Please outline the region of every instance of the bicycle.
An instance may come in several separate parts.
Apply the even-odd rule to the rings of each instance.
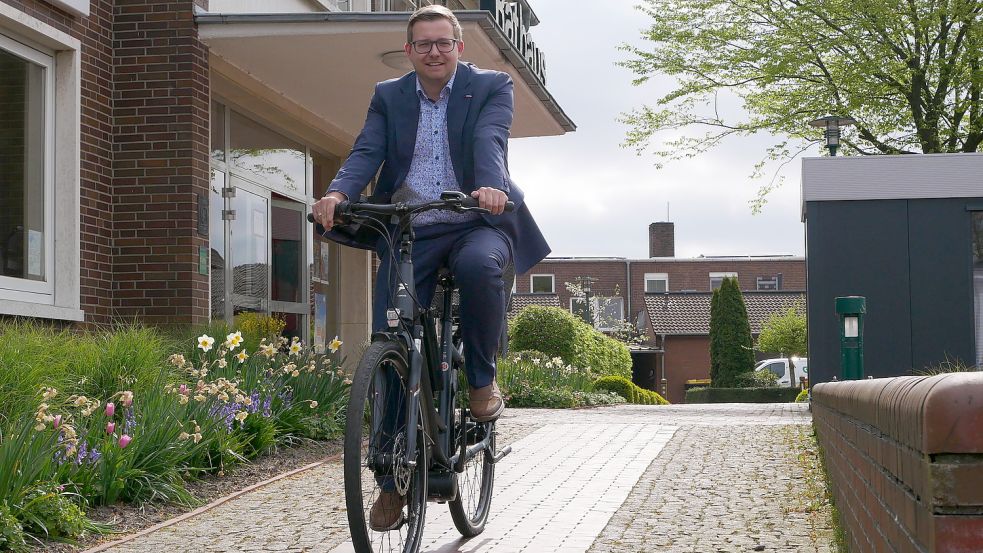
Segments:
[[[458,375],[464,364],[462,344],[452,304],[454,285],[452,276],[443,270],[438,277],[439,311],[418,304],[411,256],[414,239],[411,216],[431,209],[488,212],[476,206],[478,201],[460,192],[443,192],[440,200],[418,204],[378,204],[343,202],[337,205],[335,219],[343,225],[354,221],[377,232],[389,242],[387,251],[396,270],[392,285],[392,306],[386,311],[388,330],[373,333],[371,343],[361,358],[353,377],[344,438],[344,480],[347,512],[354,549],[359,553],[418,552],[422,542],[427,501],[447,503],[456,528],[465,538],[481,534],[487,522],[493,490],[495,464],[511,452],[511,446],[496,452],[495,422],[477,423],[469,419],[469,411],[459,395]],[[386,485],[407,498],[400,523],[392,530],[378,532],[369,527],[368,510]],[[400,236],[399,259],[393,253],[390,228],[380,218],[387,217]],[[510,212],[514,206],[509,201],[505,209]]]

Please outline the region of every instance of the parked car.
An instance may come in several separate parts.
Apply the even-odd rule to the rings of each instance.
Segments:
[[[808,378],[808,358],[802,357],[794,357],[790,358],[779,358],[767,359],[760,361],[755,365],[754,370],[767,370],[776,375],[779,387],[795,387],[799,386],[799,378],[802,377]]]

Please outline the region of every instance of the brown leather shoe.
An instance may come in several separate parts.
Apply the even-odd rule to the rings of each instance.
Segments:
[[[493,384],[480,388],[470,388],[470,408],[471,418],[477,422],[489,422],[495,420],[501,415],[505,408],[505,403],[496,382],[491,383]]]
[[[402,509],[406,504],[406,498],[394,491],[390,492],[383,491],[378,496],[371,508],[369,518],[369,525],[372,530],[379,532],[392,530],[398,527],[403,519]]]

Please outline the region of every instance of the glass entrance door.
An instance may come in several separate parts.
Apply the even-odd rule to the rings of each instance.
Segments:
[[[269,197],[233,176],[231,180],[234,190],[230,205],[233,214],[230,222],[230,241],[228,251],[231,269],[231,298],[232,315],[245,312],[269,313],[270,251],[269,226]]]
[[[309,274],[310,268],[305,241],[306,217],[306,206],[301,203],[277,198],[272,200],[271,221],[272,272],[271,277],[271,310],[273,315],[285,321],[284,334],[289,337],[298,336],[306,342],[309,334],[308,319],[311,307],[309,298],[310,292]]]

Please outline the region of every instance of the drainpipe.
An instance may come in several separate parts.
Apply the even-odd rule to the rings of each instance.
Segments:
[[[626,299],[627,306],[626,311],[629,322],[633,314],[632,307],[632,298],[633,290],[631,284],[631,274],[630,270],[631,262],[630,260],[626,259],[626,285],[627,293],[626,291],[627,301]]]

